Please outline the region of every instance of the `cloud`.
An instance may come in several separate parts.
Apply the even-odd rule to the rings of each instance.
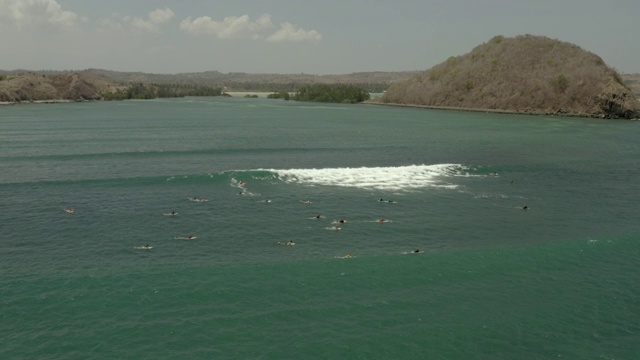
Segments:
[[[174,14],[172,10],[168,8],[162,9],[156,9],[150,12],[147,19],[145,19],[138,17],[133,17],[131,20],[127,17],[124,18],[125,21],[130,21],[133,27],[139,30],[150,32],[157,32],[160,30],[159,26],[169,21],[173,18]]]
[[[323,39],[321,34],[315,30],[307,31],[297,27],[289,22],[281,23],[281,28],[273,34],[266,38],[267,41],[272,42],[299,41],[313,40],[318,41]]]
[[[212,34],[222,39],[237,38],[259,38],[261,33],[265,30],[273,27],[269,14],[265,14],[253,22],[248,15],[226,17],[221,21],[216,21],[207,16],[199,17],[192,20],[190,17],[182,21],[180,25],[181,30],[190,35],[201,35]]]
[[[46,25],[63,28],[70,28],[76,25],[79,20],[84,21],[76,13],[69,11],[64,11],[59,3],[54,0],[0,0],[0,19],[8,19],[18,26],[31,26]]]
[[[204,16],[193,19],[190,17],[182,21],[179,28],[185,33],[196,36],[203,35],[213,35],[220,39],[247,38],[255,40],[259,40],[263,39],[270,42],[301,41],[310,40],[322,40],[322,35],[318,32],[314,30],[307,31],[299,28],[288,22],[282,23],[280,29],[270,35],[267,34],[275,27],[272,22],[270,14],[265,14],[253,22],[248,15],[226,17],[221,21],[217,21],[208,16]]]

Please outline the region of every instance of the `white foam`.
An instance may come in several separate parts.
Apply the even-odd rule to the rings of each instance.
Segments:
[[[437,164],[435,165],[416,165],[393,167],[330,168],[320,169],[290,169],[286,170],[266,169],[259,169],[276,173],[282,181],[308,185],[334,186],[386,190],[410,190],[431,187],[438,187],[455,188],[456,186],[446,182],[446,177],[466,175],[465,166],[454,164]]]

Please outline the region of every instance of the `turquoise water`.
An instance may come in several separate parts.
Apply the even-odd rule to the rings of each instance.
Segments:
[[[640,225],[636,216],[640,198],[640,126],[637,122],[474,113],[359,105],[323,105],[263,99],[225,98],[189,98],[171,100],[12,106],[0,108],[0,359],[170,358],[175,359],[472,359],[636,359],[640,354]],[[279,246],[290,240],[295,246]],[[208,202],[190,201],[194,196]]]

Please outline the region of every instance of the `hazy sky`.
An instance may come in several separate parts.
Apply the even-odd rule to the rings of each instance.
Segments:
[[[541,35],[575,44],[602,57],[607,64],[624,73],[640,73],[640,0],[324,0],[320,1],[292,0],[228,0],[222,1],[182,0],[0,0],[0,69],[61,70],[80,70],[88,68],[161,73],[195,72],[213,70],[224,72],[338,74],[365,71],[396,71],[428,69],[452,56],[464,54],[496,35],[513,36],[523,34]]]

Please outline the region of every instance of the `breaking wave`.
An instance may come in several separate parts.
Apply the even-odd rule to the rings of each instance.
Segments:
[[[393,167],[330,168],[320,169],[290,169],[286,170],[270,169],[261,169],[257,171],[266,171],[274,173],[284,182],[316,186],[333,186],[385,190],[409,190],[430,187],[438,187],[453,188],[457,186],[447,182],[447,178],[454,176],[468,176],[467,167],[457,164],[437,164],[435,165],[416,165]]]

